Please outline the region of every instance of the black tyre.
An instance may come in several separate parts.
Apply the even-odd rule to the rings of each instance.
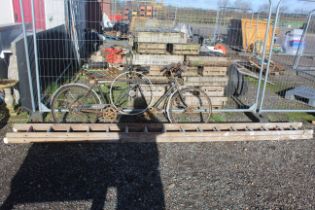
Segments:
[[[167,114],[168,118],[171,123],[207,123],[211,117],[212,111],[212,106],[211,101],[208,95],[203,91],[198,88],[189,87],[178,91],[170,97],[167,107]]]
[[[98,114],[95,112],[86,112],[82,111],[82,107],[88,107],[92,105],[101,104],[101,101],[98,95],[92,90],[88,87],[82,84],[69,84],[59,88],[55,93],[52,98],[51,103],[51,111],[53,119],[56,123],[92,123],[96,122],[98,118]]]

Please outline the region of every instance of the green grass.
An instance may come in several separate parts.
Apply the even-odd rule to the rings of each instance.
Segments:
[[[267,83],[267,84],[266,88],[271,91],[276,93],[277,92],[282,91],[284,87],[282,85],[278,84],[273,84]],[[246,77],[246,80],[250,83],[257,87],[258,85],[258,79],[253,78],[249,77]],[[262,81],[261,85],[261,89],[262,87],[263,89],[264,81]]]
[[[225,117],[221,114],[213,114],[210,119],[211,122],[220,123],[225,122],[226,121]]]
[[[311,114],[307,113],[286,113],[286,117],[287,116],[289,121],[295,121],[310,122],[315,120],[315,116]]]
[[[29,121],[29,113],[27,112],[22,111],[24,112],[19,112],[18,114],[14,116],[10,116],[8,123],[28,123]]]
[[[310,122],[315,120],[315,115],[309,114],[311,113],[269,113],[271,114],[267,114],[267,119],[272,122],[284,121],[295,122]]]
[[[59,87],[60,86],[56,83],[53,83],[48,86],[47,87],[45,91],[45,95],[51,96]]]

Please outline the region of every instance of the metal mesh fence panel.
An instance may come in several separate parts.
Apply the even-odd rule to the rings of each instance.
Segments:
[[[269,3],[265,1],[265,10],[260,10],[249,1],[242,1],[242,5],[232,1],[228,4],[223,4],[218,1],[201,2],[195,3],[189,0],[181,1],[153,1],[91,0],[51,0],[41,1],[40,5],[35,4],[29,6],[34,9],[35,24],[32,30],[28,30],[28,42],[31,66],[36,107],[42,111],[49,111],[49,104],[52,95],[61,85],[76,82],[82,70],[94,70],[93,77],[102,74],[108,84],[115,78],[108,69],[113,67],[122,70],[122,66],[129,62],[130,54],[133,63],[148,67],[150,71],[148,77],[154,81],[162,81],[166,80],[156,70],[162,66],[179,62],[183,63],[189,67],[183,78],[185,86],[199,86],[208,92],[217,111],[255,111],[255,106],[258,98],[261,63],[252,60],[256,55],[263,56],[265,42],[267,49],[270,45],[271,36],[266,37]],[[169,33],[167,38],[159,36],[155,33]]]
[[[314,26],[315,20],[313,16],[315,6],[315,2],[303,1],[291,1],[293,8],[286,7],[287,0],[283,0],[278,4],[279,11],[274,13],[273,17],[275,28],[274,44],[267,61],[266,66],[269,66],[269,75],[265,76],[269,83],[264,83],[264,92],[261,101],[260,107],[263,112],[275,111],[276,112],[315,112],[315,75],[313,70],[315,53],[314,48]],[[280,68],[281,72],[277,72]]]

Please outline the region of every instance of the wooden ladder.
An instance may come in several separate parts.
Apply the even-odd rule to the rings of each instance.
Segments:
[[[163,124],[156,123],[154,124],[14,124],[12,132],[7,133],[4,142],[8,144],[17,143],[62,142],[112,142],[119,143],[132,142],[136,143],[149,142],[155,142],[159,143],[166,142],[224,142],[247,141],[267,141],[313,139],[313,129],[307,130],[302,129],[302,123],[240,123],[206,124]]]

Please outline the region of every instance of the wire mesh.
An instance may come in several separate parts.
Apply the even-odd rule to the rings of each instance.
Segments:
[[[289,8],[285,6],[287,1],[283,0],[279,6],[279,13],[273,13],[273,19],[276,20],[278,15],[278,22],[274,23],[275,25],[274,47],[271,49],[269,58],[269,74],[265,77],[271,84],[264,83],[265,91],[262,97],[260,107],[262,112],[267,112],[271,111],[280,112],[315,112],[315,74],[313,70],[315,53],[314,48],[314,29],[315,19],[312,15],[314,12],[315,2],[299,1],[290,1],[295,8]],[[277,69],[282,69],[282,71],[274,71]]]
[[[252,111],[257,99],[260,67],[260,63],[251,62],[255,54],[262,56],[268,17],[268,0],[263,4],[267,4],[267,11],[257,10],[250,1],[242,1],[242,5],[235,2],[232,6],[219,4],[215,1],[193,3],[189,0],[161,1],[145,1],[135,0],[131,1],[113,0],[53,0],[49,1],[40,1],[41,5],[34,4],[35,30],[29,32],[28,38],[29,52],[31,59],[31,70],[36,104],[39,111],[49,111],[49,104],[52,94],[63,84],[75,82],[81,70],[88,69],[95,76],[97,71],[108,72],[108,64],[120,68],[119,63],[125,63],[127,59],[124,55],[131,53],[135,56],[142,56],[146,53],[138,53],[135,42],[138,48],[140,43],[135,40],[136,36],[139,32],[167,32],[184,34],[183,44],[198,44],[198,54],[213,60],[208,70],[214,65],[217,74],[203,74],[205,67],[198,65],[191,67],[184,77],[185,85],[191,84],[207,88],[212,99],[217,105],[218,111]],[[197,54],[191,55],[195,49],[189,49],[191,52],[184,54],[174,54],[175,49],[170,36],[165,43],[165,52],[159,51],[159,41],[152,35],[150,45],[146,45],[145,51],[153,47],[156,53],[149,53],[145,55],[154,65],[149,65],[152,74],[149,78],[163,80],[160,75],[153,75],[156,62],[167,65],[167,62],[186,61]],[[234,65],[227,70],[226,66],[218,66],[222,52]],[[34,50],[34,32],[36,36],[37,54]],[[267,37],[267,48],[270,44],[271,37]],[[223,44],[224,49],[217,48],[217,44]],[[38,67],[36,68],[34,56],[38,59]],[[164,55],[168,60],[158,61]],[[36,103],[39,97],[40,103]],[[148,60],[141,60],[142,63]],[[175,34],[173,39],[177,39]]]

